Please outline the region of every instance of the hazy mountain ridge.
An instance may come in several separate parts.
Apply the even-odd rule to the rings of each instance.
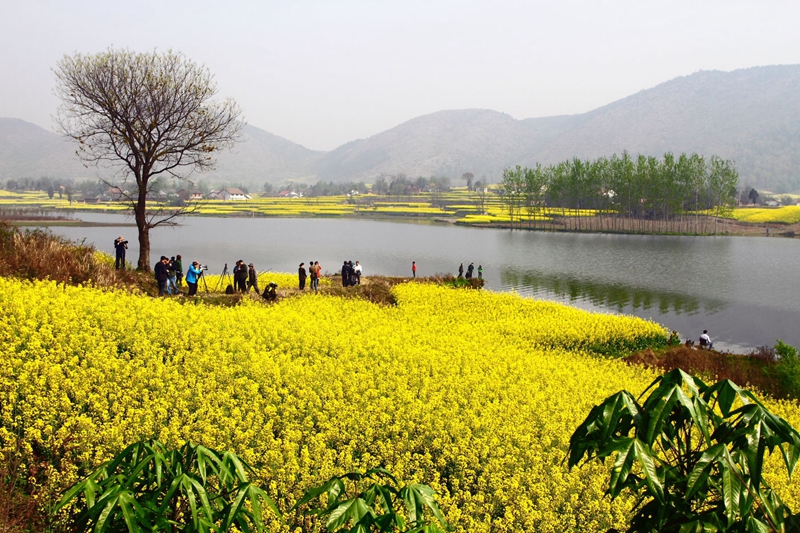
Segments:
[[[666,152],[696,152],[706,156],[717,155],[735,161],[742,183],[781,192],[800,189],[800,65],[779,65],[731,71],[703,71],[671,80],[583,114],[518,120],[506,114],[489,110],[446,110],[418,117],[365,139],[355,140],[328,152],[314,151],[253,126],[246,126],[243,132],[246,142],[238,143],[232,152],[221,153],[216,171],[199,176],[213,183],[243,184],[259,190],[263,183],[290,180],[372,181],[380,175],[447,176],[456,181],[465,171],[497,181],[506,166],[548,164],[576,157],[591,159],[625,151],[659,156]],[[97,169],[84,169],[74,154],[74,146],[54,133],[17,119],[0,119],[0,178],[49,176],[97,177]]]
[[[797,165],[800,152],[800,65],[789,66],[757,67],[727,73],[718,71],[702,71],[689,76],[677,78],[585,114],[586,118],[579,126],[561,135],[540,151],[529,153],[523,164],[531,164],[535,161],[553,163],[574,156],[593,158],[626,150],[655,156],[670,151],[677,153],[694,151],[706,155],[715,155],[734,160],[743,182],[761,186],[793,183],[792,188],[800,187],[800,176]]]
[[[203,179],[213,182],[244,184],[260,187],[266,181],[274,182],[289,179],[300,179],[315,175],[314,164],[324,152],[313,151],[298,144],[249,125],[245,125],[242,131],[241,139],[232,150],[220,152],[216,170],[190,176],[192,180]],[[61,177],[75,179],[110,179],[115,171],[109,169],[85,168],[76,155],[76,144],[67,138],[30,123],[15,118],[0,118],[0,179],[27,177]]]
[[[465,172],[488,176],[496,181],[504,168],[518,164],[528,166],[555,163],[575,157],[592,159],[625,151],[660,156],[667,152],[692,152],[734,160],[743,184],[789,191],[800,187],[800,65],[756,67],[731,72],[705,71],[674,79],[584,114],[518,120],[494,111],[468,110],[436,113],[414,119],[388,131],[341,147],[320,159],[319,177],[334,180],[344,175],[367,180],[377,175],[403,172],[409,176],[446,175],[455,179]],[[440,122],[431,128],[430,121]]]

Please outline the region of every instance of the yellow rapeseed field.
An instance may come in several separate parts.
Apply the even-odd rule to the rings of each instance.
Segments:
[[[60,489],[134,440],[154,436],[171,445],[191,441],[236,452],[255,468],[256,476],[283,509],[288,509],[307,488],[337,474],[384,464],[402,480],[429,483],[437,491],[443,510],[458,532],[599,532],[624,525],[630,498],[611,502],[604,495],[608,472],[596,463],[568,471],[564,460],[570,434],[598,401],[623,388],[638,394],[655,378],[650,371],[590,353],[611,346],[621,348],[667,340],[662,326],[635,318],[592,314],[556,304],[491,293],[412,283],[394,287],[397,306],[381,306],[361,300],[308,294],[269,305],[249,300],[234,308],[210,307],[117,292],[0,278],[0,440],[4,454],[20,443],[29,460],[43,461],[52,470],[51,489]],[[770,460],[770,478],[787,502],[798,510],[798,494]],[[797,404],[771,402],[770,406],[797,426],[800,418]]]
[[[730,217],[741,222],[756,224],[772,223],[777,224],[794,224],[800,222],[800,206],[785,206],[778,208],[742,208],[734,209]]]

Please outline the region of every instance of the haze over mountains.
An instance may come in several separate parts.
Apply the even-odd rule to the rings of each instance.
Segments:
[[[330,152],[314,151],[250,125],[243,130],[247,141],[238,144],[232,152],[221,154],[217,171],[198,176],[212,183],[241,184],[258,191],[265,182],[300,181],[372,181],[380,175],[447,176],[456,181],[466,171],[496,183],[507,166],[556,163],[574,157],[594,159],[627,150],[630,154],[663,155],[666,151],[716,155],[735,161],[741,184],[782,192],[800,190],[800,64],[749,68],[731,72],[703,71],[668,81],[584,114],[518,120],[497,111],[472,109],[444,111],[418,117],[366,139],[352,141]],[[0,180],[24,177],[98,177],[97,169],[84,169],[74,154],[74,146],[53,133],[18,119],[0,118]]]

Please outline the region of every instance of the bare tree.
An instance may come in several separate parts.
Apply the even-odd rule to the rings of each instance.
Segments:
[[[177,52],[136,53],[128,50],[110,50],[98,54],[63,56],[54,69],[57,80],[55,92],[62,102],[57,114],[57,123],[62,133],[78,142],[77,154],[85,165],[116,167],[124,185],[131,178],[135,180],[135,188],[121,198],[133,211],[138,230],[139,248],[138,269],[150,270],[150,229],[160,225],[175,225],[175,218],[197,208],[191,204],[172,209],[161,207],[148,209],[148,194],[157,189],[160,181],[172,178],[188,181],[191,173],[212,169],[219,151],[234,144],[243,125],[237,104],[230,98],[221,103],[214,100],[217,91],[210,72]]]

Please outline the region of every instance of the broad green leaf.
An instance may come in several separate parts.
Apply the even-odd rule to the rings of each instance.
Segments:
[[[430,487],[423,484],[413,484],[401,489],[400,494],[406,504],[408,511],[410,520],[412,524],[420,524],[423,520],[423,515],[424,511],[423,507],[427,507],[441,524],[447,526],[447,522],[442,513],[435,500],[435,491]]]
[[[665,504],[664,491],[660,478],[659,480],[657,469],[653,458],[651,449],[647,445],[637,438],[634,441],[634,449],[636,454],[636,458],[642,467],[646,483],[653,495],[659,503]]]
[[[687,478],[686,491],[686,497],[691,498],[698,490],[702,489],[705,481],[708,477],[710,471],[719,459],[720,455],[725,453],[725,446],[722,444],[717,444],[701,454],[694,467]]]
[[[629,475],[634,462],[635,456],[632,452],[633,448],[634,438],[628,437],[624,437],[617,442],[610,448],[618,453],[611,475],[609,487],[609,493],[612,498],[616,498],[624,487]]]
[[[326,524],[326,528],[335,530],[341,527],[350,521],[357,523],[366,515],[375,516],[373,511],[369,507],[361,498],[354,498],[340,503],[329,515]]]
[[[649,418],[647,428],[643,436],[646,443],[651,446],[655,443],[655,439],[663,430],[663,425],[668,418],[677,399],[676,386],[673,385],[667,389],[662,391],[662,394],[654,399],[652,395],[648,400],[649,408],[647,413]]]
[[[741,497],[742,486],[738,479],[737,472],[729,465],[725,467],[724,463],[721,469],[722,479],[722,495],[728,527],[732,526],[739,517],[740,513],[740,509],[739,504],[742,498]]]

